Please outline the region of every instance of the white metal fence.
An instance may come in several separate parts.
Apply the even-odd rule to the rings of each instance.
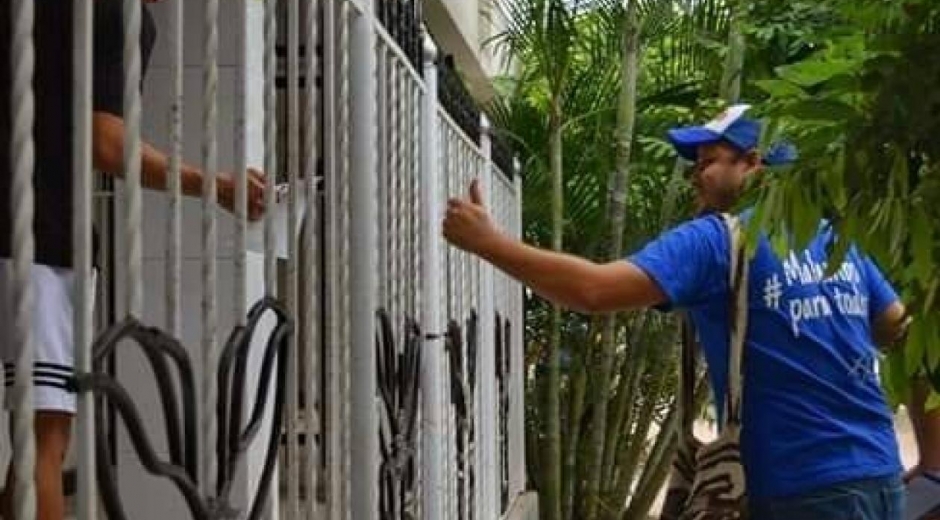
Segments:
[[[74,167],[76,388],[79,393],[77,517],[85,519],[109,517],[492,519],[504,516],[525,485],[523,426],[522,292],[515,281],[444,243],[439,227],[448,196],[464,196],[472,178],[481,180],[494,220],[513,236],[521,231],[520,179],[495,165],[488,122],[473,121],[482,131],[476,136],[440,103],[438,50],[421,29],[418,1],[296,0],[187,3],[173,0],[152,7],[161,39],[140,96],[140,0],[125,0],[125,178],[114,198],[122,216],[121,234],[104,237],[120,258],[113,273],[118,321],[103,330],[92,330],[92,61],[94,0],[75,0]],[[16,317],[9,330],[23,348],[16,370],[13,457],[17,464],[17,519],[34,519],[36,495],[30,477],[33,465],[31,377],[34,347],[28,320],[32,312],[28,268],[33,261],[32,222],[32,0],[14,0],[12,125],[13,227]],[[167,194],[144,193],[141,187],[141,136],[168,151]],[[249,165],[267,171],[264,223],[247,220]],[[187,156],[202,169],[202,204],[184,200],[181,178]],[[234,218],[219,208],[218,173],[235,171]],[[133,343],[145,354],[134,356],[126,345]],[[115,409],[119,420],[112,423],[105,411]],[[98,491],[107,507],[98,512]]]

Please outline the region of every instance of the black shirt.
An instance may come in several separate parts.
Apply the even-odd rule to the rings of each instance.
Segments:
[[[36,0],[35,7],[34,43],[36,57],[34,78],[35,120],[34,130],[35,148],[35,168],[34,172],[35,202],[34,231],[37,263],[59,267],[70,267],[72,263],[72,216],[73,184],[72,151],[73,123],[71,86],[73,82],[73,2],[69,0]],[[97,0],[94,4],[95,13],[93,71],[94,110],[123,116],[123,16],[121,0]],[[10,153],[12,118],[11,112],[12,76],[10,59],[12,26],[10,8],[0,9],[0,257],[11,258],[12,219],[11,192],[12,169]],[[151,16],[144,5],[142,16],[141,55],[145,71],[156,36],[156,28]]]

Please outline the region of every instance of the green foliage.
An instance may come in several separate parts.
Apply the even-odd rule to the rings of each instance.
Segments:
[[[839,23],[814,35],[815,51],[801,60],[775,68],[773,77],[754,82],[767,98],[759,106],[782,134],[798,143],[802,157],[794,169],[769,174],[757,196],[778,236],[788,228],[805,242],[818,214],[831,218],[840,238],[834,248],[830,268],[835,269],[847,248],[855,244],[873,257],[897,286],[915,319],[904,352],[888,357],[885,381],[892,397],[903,398],[911,375],[921,370],[925,361],[935,370],[940,359],[940,337],[936,326],[940,305],[937,295],[940,234],[936,225],[940,220],[940,111],[940,61],[925,58],[940,53],[940,6],[932,2],[837,1],[824,3]]]
[[[909,381],[927,362],[935,386],[940,389],[940,196],[940,59],[940,4],[934,0],[762,0],[754,2],[709,0],[640,0],[641,54],[625,240],[626,250],[634,250],[686,212],[689,188],[664,137],[667,128],[710,117],[726,102],[719,97],[723,69],[729,55],[728,30],[734,24],[745,36],[742,96],[768,121],[765,144],[784,137],[797,145],[801,158],[794,166],[766,171],[752,186],[746,203],[756,205],[750,244],[760,228],[768,231],[777,250],[805,244],[815,233],[821,218],[829,218],[839,237],[831,250],[830,269],[837,269],[846,250],[855,245],[873,257],[897,288],[915,318],[905,346],[886,355],[881,371],[890,399],[901,403],[910,396]],[[504,35],[500,42],[514,51],[518,72],[498,83],[503,95],[489,110],[501,131],[513,139],[524,163],[524,232],[530,243],[551,244],[549,135],[553,93],[559,93],[565,120],[562,140],[565,208],[564,244],[568,252],[603,259],[609,182],[616,152],[615,133],[623,7],[618,0],[497,0],[511,4],[535,4],[540,18],[514,21],[509,32],[527,32],[526,37]],[[579,378],[597,372],[591,361],[600,337],[595,321],[567,314],[562,329],[562,445],[573,448],[574,463],[564,471],[575,504],[600,499],[602,511],[616,511],[633,499],[637,505],[621,518],[641,512],[664,446],[645,436],[644,425],[667,428],[673,400],[674,332],[671,320],[630,315],[621,320],[610,388],[579,391]],[[615,464],[598,497],[583,496],[584,442],[591,437],[591,412],[596,394],[609,399],[608,427],[615,433]],[[535,363],[548,340],[549,308],[538,298],[527,299],[528,361]],[[616,407],[631,379],[640,389],[629,409]],[[538,437],[541,418],[534,407],[528,419],[531,437]],[[744,10],[732,21],[729,10],[737,4]]]

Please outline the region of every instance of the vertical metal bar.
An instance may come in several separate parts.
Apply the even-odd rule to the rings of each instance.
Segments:
[[[466,319],[472,306],[469,296],[472,294],[468,283],[468,256],[463,250],[457,252],[458,264],[458,297],[461,304],[459,314],[461,320]],[[462,130],[455,128],[454,135],[458,150],[454,185],[450,195],[460,197],[465,196],[467,186],[466,175],[467,146],[460,138],[463,134]],[[464,378],[470,364],[464,363]],[[465,342],[464,347],[468,347]]]
[[[390,137],[389,171],[390,173],[388,191],[390,196],[388,201],[389,211],[392,217],[389,223],[392,237],[390,244],[391,263],[390,268],[390,295],[393,324],[393,330],[397,332],[400,328],[402,311],[400,290],[402,283],[400,268],[400,246],[402,238],[401,227],[402,217],[399,205],[400,201],[401,163],[401,93],[399,80],[398,59],[393,53],[388,52],[389,78],[391,97],[390,111],[392,115],[389,127]]]
[[[496,307],[495,273],[493,265],[473,260],[476,273],[474,283],[480,315],[479,322],[477,384],[479,391],[477,398],[479,423],[477,429],[477,459],[478,463],[475,518],[499,518],[499,509],[496,504],[499,498],[497,454],[498,448],[498,429],[497,412],[498,408],[494,327]],[[477,165],[476,172],[485,204],[491,207],[500,227],[498,198],[491,195],[499,187],[492,168],[490,126],[486,117],[481,117],[480,155],[473,154],[473,160]]]
[[[319,425],[317,408],[319,381],[319,305],[320,293],[318,289],[320,277],[319,260],[319,211],[317,182],[318,146],[320,137],[317,77],[319,73],[317,49],[319,42],[319,2],[315,0],[306,0],[305,42],[306,48],[304,74],[306,80],[304,122],[304,161],[306,186],[304,236],[304,267],[303,272],[305,307],[303,325],[304,329],[305,377],[305,465],[304,480],[306,485],[304,518],[313,519],[318,517],[317,490],[318,486],[319,452],[316,442]]]
[[[213,448],[217,429],[215,410],[218,389],[216,384],[217,346],[217,267],[216,263],[217,243],[217,224],[216,220],[217,198],[216,183],[217,167],[218,49],[218,22],[219,0],[206,0],[206,9],[204,22],[203,115],[203,142],[202,146],[203,174],[202,194],[203,198],[202,229],[203,237],[202,260],[202,275],[203,279],[202,310],[203,331],[202,338],[202,398],[201,421],[203,435],[201,441],[202,456],[200,485],[203,496],[210,496],[215,488],[214,481],[216,470],[216,452]],[[138,4],[137,0],[127,0]]]
[[[265,204],[266,210],[264,224],[264,269],[265,291],[268,295],[277,295],[277,263],[275,226],[273,209],[275,205],[275,186],[277,174],[277,125],[276,70],[277,66],[276,49],[277,25],[277,0],[265,0],[264,8],[264,166],[266,175]]]
[[[421,319],[422,332],[428,335],[441,333],[441,329],[432,329],[428,323],[423,320],[425,302],[430,301],[441,310],[438,299],[431,300],[427,295],[427,288],[429,284],[440,285],[440,269],[433,249],[429,249],[428,255],[424,254],[427,240],[423,227],[423,194],[427,177],[423,158],[425,115],[425,83],[419,79],[414,85],[412,91],[411,111],[413,122],[411,139],[413,143],[412,165],[413,187],[412,225],[414,240],[414,276],[419,281],[415,293],[413,314],[417,319]],[[424,487],[428,485],[428,476],[424,460],[427,453],[423,449],[418,451],[418,467],[422,468],[419,479],[419,492],[422,498],[421,507],[417,514],[418,518],[428,518],[425,507],[428,502],[424,500]],[[426,386],[432,383],[424,374],[429,363],[427,340],[422,349],[422,394],[427,395],[431,392],[437,394],[436,403],[440,405],[441,395],[437,388]],[[414,44],[414,63],[421,71],[424,66],[423,39],[425,34],[417,30]],[[442,456],[441,443],[441,410],[434,416],[435,454]],[[427,264],[435,264],[438,275],[435,279],[426,278],[423,274]],[[419,427],[419,446],[426,446],[429,434],[423,427]],[[438,496],[433,513],[443,512],[442,502]],[[430,369],[436,371],[439,380],[441,375],[437,363],[433,363]],[[426,164],[439,175],[439,168],[434,167],[435,161],[430,161]],[[433,128],[429,129],[428,138],[437,141]],[[426,407],[422,406],[419,418],[423,424]],[[442,483],[438,481],[435,485],[440,495]],[[437,460],[439,471],[443,468],[443,460]],[[436,347],[440,348],[440,343],[436,343]],[[442,357],[439,351],[437,359]]]
[[[247,46],[248,34],[248,18],[249,0],[240,0],[233,5],[236,12],[235,20],[240,24],[235,32],[241,36],[237,40],[237,76],[235,90],[234,164],[236,185],[234,194],[235,232],[235,248],[233,252],[234,264],[233,274],[234,300],[232,310],[234,317],[233,323],[244,324],[247,320],[247,274],[246,270],[247,252],[248,181],[247,136],[247,114],[248,50]]]
[[[341,288],[339,284],[340,261],[339,206],[339,178],[341,163],[340,143],[344,140],[345,126],[337,113],[337,100],[342,105],[344,97],[337,97],[338,78],[336,29],[337,3],[332,0],[324,3],[323,31],[324,53],[324,83],[323,103],[324,127],[332,130],[324,133],[325,155],[325,170],[326,232],[325,243],[327,249],[325,287],[327,306],[327,338],[325,354],[327,384],[322,404],[324,411],[324,450],[326,478],[326,511],[324,516],[328,520],[340,519],[342,462],[341,441],[341,371],[340,352],[345,349],[341,342],[341,313],[339,307]]]
[[[421,140],[420,157],[420,206],[422,210],[421,277],[424,281],[421,312],[423,324],[428,332],[435,335],[425,343],[422,366],[422,466],[423,518],[448,518],[445,507],[445,499],[447,492],[445,465],[446,420],[444,395],[443,348],[444,339],[440,335],[445,325],[441,286],[438,282],[441,278],[440,252],[444,245],[441,236],[442,207],[440,198],[442,179],[439,152],[440,135],[437,111],[437,50],[430,37],[423,34],[423,59],[425,91],[421,104],[420,136]]]
[[[514,281],[508,280],[511,303],[511,313],[512,333],[511,363],[514,368],[511,374],[510,403],[510,417],[511,423],[509,428],[510,440],[510,491],[512,496],[525,490],[526,479],[524,407],[525,381],[523,337],[524,323],[523,293],[520,285]],[[522,215],[522,204],[523,192],[520,163],[516,160],[514,166],[514,196],[511,200],[512,206],[512,230],[517,238],[521,238],[523,230]]]
[[[75,3],[74,11],[73,112],[74,133],[73,138],[73,268],[75,283],[73,295],[73,323],[75,354],[75,373],[90,373],[92,365],[91,345],[93,340],[92,315],[93,276],[92,269],[92,128],[91,117],[93,105],[92,88],[92,73],[94,6],[93,0],[83,0]],[[91,520],[97,517],[96,508],[94,421],[94,398],[89,392],[77,395],[76,449],[79,475],[76,514],[82,520]]]
[[[343,1],[340,10],[340,86],[339,99],[341,103],[340,117],[342,132],[339,153],[341,164],[338,187],[339,194],[338,215],[340,235],[339,293],[339,329],[340,361],[339,380],[340,386],[337,398],[340,404],[341,419],[339,423],[341,431],[340,440],[341,475],[340,480],[339,517],[345,520],[351,516],[351,462],[352,436],[350,430],[352,426],[351,415],[351,342],[350,337],[351,327],[350,304],[350,250],[351,244],[350,225],[351,129],[351,57],[350,16],[351,6],[348,1]]]
[[[417,318],[422,311],[424,286],[431,281],[421,276],[423,268],[422,261],[422,253],[421,206],[422,173],[421,156],[422,145],[421,140],[421,130],[423,119],[421,91],[418,82],[410,82],[408,112],[411,116],[408,139],[411,144],[409,155],[411,190],[410,201],[411,255],[412,259],[411,274],[416,281],[416,286],[410,310],[411,315]]]
[[[288,251],[285,301],[292,316],[297,319],[299,306],[297,278],[298,264],[298,233],[299,225],[297,207],[297,196],[300,161],[299,149],[300,143],[299,58],[299,35],[300,23],[299,0],[287,0],[287,130],[288,208]],[[288,361],[286,430],[287,436],[287,453],[286,464],[287,495],[286,518],[290,520],[300,519],[299,502],[299,471],[297,443],[298,391],[298,357],[296,334],[291,339]]]
[[[447,163],[445,177],[446,182],[444,195],[445,200],[454,195],[455,185],[460,183],[454,179],[459,151],[453,129],[445,118],[444,123],[445,127],[446,143],[445,159]],[[447,246],[446,251],[448,262],[448,279],[449,285],[448,296],[450,303],[450,318],[458,318],[462,312],[459,300],[459,275],[458,271],[459,259],[459,250]]]
[[[380,272],[378,279],[378,288],[380,305],[387,308],[389,303],[390,263],[390,248],[391,233],[387,224],[390,219],[388,200],[389,193],[389,181],[391,177],[389,156],[390,150],[389,144],[390,124],[391,115],[389,110],[391,97],[387,72],[389,58],[384,42],[378,44],[379,49],[376,62],[377,74],[377,98],[378,128],[377,151],[378,160],[376,173],[380,177],[377,184],[378,196],[378,213],[377,217],[383,224],[378,231],[379,235],[377,260]]]
[[[141,146],[140,141],[141,108],[140,91],[141,67],[140,45],[141,17],[141,2],[137,0],[124,0],[124,46],[123,51],[125,76],[124,81],[124,135],[123,160],[127,198],[125,230],[127,245],[127,263],[128,267],[127,292],[127,310],[129,314],[140,317],[143,309],[142,257],[141,215],[142,211],[141,170],[140,157]]]
[[[36,452],[33,425],[33,366],[35,350],[32,330],[33,292],[31,273],[35,250],[33,232],[34,206],[33,176],[35,157],[33,134],[35,116],[33,86],[35,58],[33,39],[34,15],[34,4],[32,0],[15,0],[12,4],[12,55],[10,60],[13,79],[11,104],[12,128],[10,156],[13,175],[11,197],[13,228],[12,233],[14,280],[13,289],[14,320],[13,340],[20,348],[16,362],[14,391],[13,434],[13,446],[14,472],[17,483],[14,490],[14,507],[17,519],[34,519],[37,507],[34,474]]]
[[[167,224],[166,279],[166,330],[174,337],[182,337],[180,301],[181,285],[181,175],[183,131],[183,40],[184,0],[172,0],[171,5],[170,24],[168,34],[171,58],[171,79],[170,134],[171,150],[168,169],[169,213]]]
[[[350,331],[351,372],[354,376],[351,386],[351,465],[350,480],[352,501],[350,510],[353,520],[375,518],[377,513],[378,419],[376,369],[374,344],[376,299],[378,286],[376,249],[377,243],[377,175],[377,153],[376,38],[373,5],[366,1],[350,23],[350,124],[352,135],[350,142],[350,236],[354,241],[350,248],[350,302],[349,317],[355,324]]]
[[[443,375],[439,391],[443,394],[444,422],[445,480],[446,484],[445,503],[447,518],[458,518],[457,503],[456,446],[456,432],[454,411],[451,402],[451,381],[454,375],[449,362],[449,356],[442,356],[440,370]],[[440,128],[440,144],[442,155],[440,163],[442,189],[436,195],[440,201],[446,201],[448,197],[453,158],[453,147],[451,142],[449,124],[439,115],[435,115]],[[448,311],[444,322],[455,315],[453,263],[452,259],[454,254],[453,249],[442,243],[438,253],[438,257],[446,284],[446,289],[442,296],[441,305]],[[435,113],[441,107],[434,106]]]
[[[396,76],[397,94],[395,99],[397,112],[396,121],[396,149],[397,153],[396,166],[396,213],[398,220],[396,231],[396,256],[397,260],[396,279],[396,298],[399,314],[399,333],[404,334],[404,321],[401,317],[406,315],[414,317],[409,311],[409,295],[415,291],[414,282],[416,278],[407,269],[409,257],[408,250],[409,237],[408,228],[409,220],[407,210],[408,181],[407,168],[407,133],[406,129],[410,122],[407,116],[407,90],[405,61],[396,60]]]

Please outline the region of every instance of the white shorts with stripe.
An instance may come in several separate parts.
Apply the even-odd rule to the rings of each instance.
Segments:
[[[38,410],[67,412],[74,413],[76,409],[76,396],[67,390],[67,384],[73,374],[74,361],[73,312],[72,298],[74,277],[72,269],[37,265],[32,267],[34,305],[32,317],[35,352],[34,363],[34,407]],[[13,265],[9,259],[0,259],[0,332],[0,358],[3,362],[5,390],[4,405],[11,410],[15,404],[11,390],[15,377],[15,363],[20,348],[12,342],[13,318]]]

